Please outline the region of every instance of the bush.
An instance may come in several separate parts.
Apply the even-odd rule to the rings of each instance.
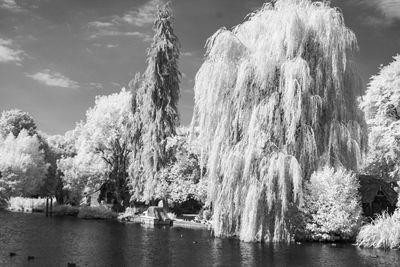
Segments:
[[[359,247],[392,249],[396,249],[400,248],[400,211],[396,210],[391,216],[386,212],[378,216],[369,224],[362,226],[359,233],[357,237],[357,244]]]
[[[56,205],[53,210],[53,214],[56,216],[77,216],[79,212],[79,208],[75,206],[67,205]]]
[[[305,220],[305,231],[307,239],[322,241],[345,240],[350,240],[354,238],[360,226],[362,217],[362,209],[360,204],[359,187],[359,183],[355,175],[342,169],[336,171],[331,168],[326,168],[321,171],[313,173],[310,180],[306,185],[304,206]]]
[[[110,219],[117,218],[118,214],[103,206],[93,207],[88,206],[90,207],[82,207],[79,209],[78,218],[89,219]]]

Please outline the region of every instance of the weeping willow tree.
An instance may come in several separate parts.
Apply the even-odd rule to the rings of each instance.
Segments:
[[[176,134],[176,127],[179,122],[178,109],[180,74],[178,68],[178,64],[180,52],[180,44],[178,39],[173,30],[171,23],[172,17],[168,5],[164,5],[159,7],[157,15],[153,28],[155,33],[151,47],[148,52],[148,66],[142,77],[136,76],[130,86],[134,92],[133,94],[134,98],[132,109],[135,115],[135,129],[133,129],[134,149],[130,169],[133,200],[141,200],[148,201],[152,199],[159,179],[158,173],[167,163],[170,155],[166,152],[166,142],[167,138]]]
[[[363,116],[357,107],[356,98],[361,92],[360,78],[356,73],[350,59],[352,53],[358,49],[355,34],[345,26],[342,13],[325,2],[312,2],[308,0],[280,0],[264,5],[261,9],[250,15],[246,21],[231,30],[221,29],[208,39],[205,61],[196,75],[195,88],[195,109],[192,124],[201,130],[197,137],[208,157],[207,164],[209,179],[209,200],[213,209],[213,226],[216,236],[236,236],[245,241],[291,241],[296,224],[294,220],[297,209],[301,204],[303,183],[317,169],[323,166],[333,166],[357,169],[361,162],[366,140],[363,136],[364,124]]]

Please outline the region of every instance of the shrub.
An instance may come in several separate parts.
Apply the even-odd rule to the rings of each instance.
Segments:
[[[360,185],[355,175],[342,169],[336,171],[331,168],[326,168],[321,171],[313,173],[309,182],[306,184],[304,208],[305,218],[305,227],[306,237],[315,240],[323,241],[342,240],[350,240],[354,238],[360,225],[362,217],[362,211],[360,203],[360,198],[358,190]]]
[[[386,212],[378,216],[369,224],[362,226],[359,233],[357,237],[357,245],[360,247],[375,248],[396,249],[400,248],[400,211],[396,210],[393,215],[390,215]]]
[[[82,207],[79,209],[78,218],[89,219],[110,219],[117,218],[118,214],[103,206],[93,207],[88,206],[90,207]]]
[[[53,210],[53,214],[56,216],[77,216],[79,212],[79,208],[75,206],[67,205],[56,205]]]

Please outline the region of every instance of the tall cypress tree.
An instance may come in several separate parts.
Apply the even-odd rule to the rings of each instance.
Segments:
[[[157,172],[164,167],[169,157],[166,151],[166,139],[176,134],[176,127],[179,122],[178,109],[180,74],[178,68],[178,64],[180,52],[180,44],[176,35],[174,34],[171,22],[172,18],[170,9],[168,5],[159,7],[153,28],[155,32],[151,46],[148,52],[148,66],[139,83],[134,90],[134,94],[135,99],[133,107],[137,124],[133,130],[136,133],[134,142],[136,146],[132,155],[131,168],[132,194],[134,199],[139,200],[149,200],[153,199],[154,189],[158,181]]]

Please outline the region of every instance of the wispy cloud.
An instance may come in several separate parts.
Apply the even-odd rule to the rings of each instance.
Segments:
[[[107,44],[106,47],[109,48],[116,48],[120,46],[116,44],[115,44]]]
[[[120,83],[116,82],[111,82],[110,84],[115,87],[121,87],[122,85]]]
[[[158,6],[162,5],[164,1],[158,0],[150,0],[145,4],[134,10],[128,12],[121,17],[117,17],[116,19],[122,21],[141,27],[147,24],[151,24],[154,22]]]
[[[88,84],[91,88],[98,89],[103,89],[103,85],[101,83],[95,82],[91,82]]]
[[[93,46],[98,47],[112,48],[116,48],[120,46],[117,44],[110,44],[104,43],[106,44],[100,43],[93,43]]]
[[[400,20],[400,1],[398,0],[376,0],[374,1],[370,1],[370,4],[373,4],[377,6],[380,10],[387,18],[396,20]]]
[[[181,56],[193,56],[193,53],[191,52],[181,52],[181,54],[180,52]]]
[[[88,23],[88,28],[90,32],[89,37],[91,39],[110,36],[125,36],[138,37],[144,41],[147,42],[152,40],[151,35],[142,31],[144,30],[136,31],[132,31],[132,26],[141,28],[148,25],[152,25],[156,17],[157,10],[158,6],[163,4],[163,0],[151,0],[140,6],[121,15],[116,15],[100,20],[92,21]]]
[[[14,1],[16,0],[0,0],[0,8],[6,9],[13,12],[19,12],[24,10]]]
[[[110,27],[114,25],[112,22],[107,22],[95,21],[91,21],[93,22],[89,22],[88,25],[91,28],[106,28]]]
[[[108,27],[110,28],[99,28],[92,32],[90,36],[89,37],[90,39],[94,39],[107,36],[135,36],[139,37],[144,41],[148,39],[149,37],[147,34],[136,31],[121,31],[117,30],[114,28]]]
[[[53,72],[48,69],[45,69],[41,71],[34,74],[26,74],[26,76],[46,85],[56,87],[67,88],[76,89],[80,87],[78,83],[61,74],[62,73]]]
[[[378,11],[376,13],[362,18],[363,22],[367,24],[378,26],[379,25],[390,25],[397,21],[400,21],[400,0],[359,0],[352,2],[348,3],[354,3],[361,6],[366,7],[372,8],[373,10]]]
[[[18,62],[22,61],[22,57],[24,53],[22,50],[14,48],[13,45],[14,47],[12,40],[8,39],[1,39],[0,37],[0,62]]]

